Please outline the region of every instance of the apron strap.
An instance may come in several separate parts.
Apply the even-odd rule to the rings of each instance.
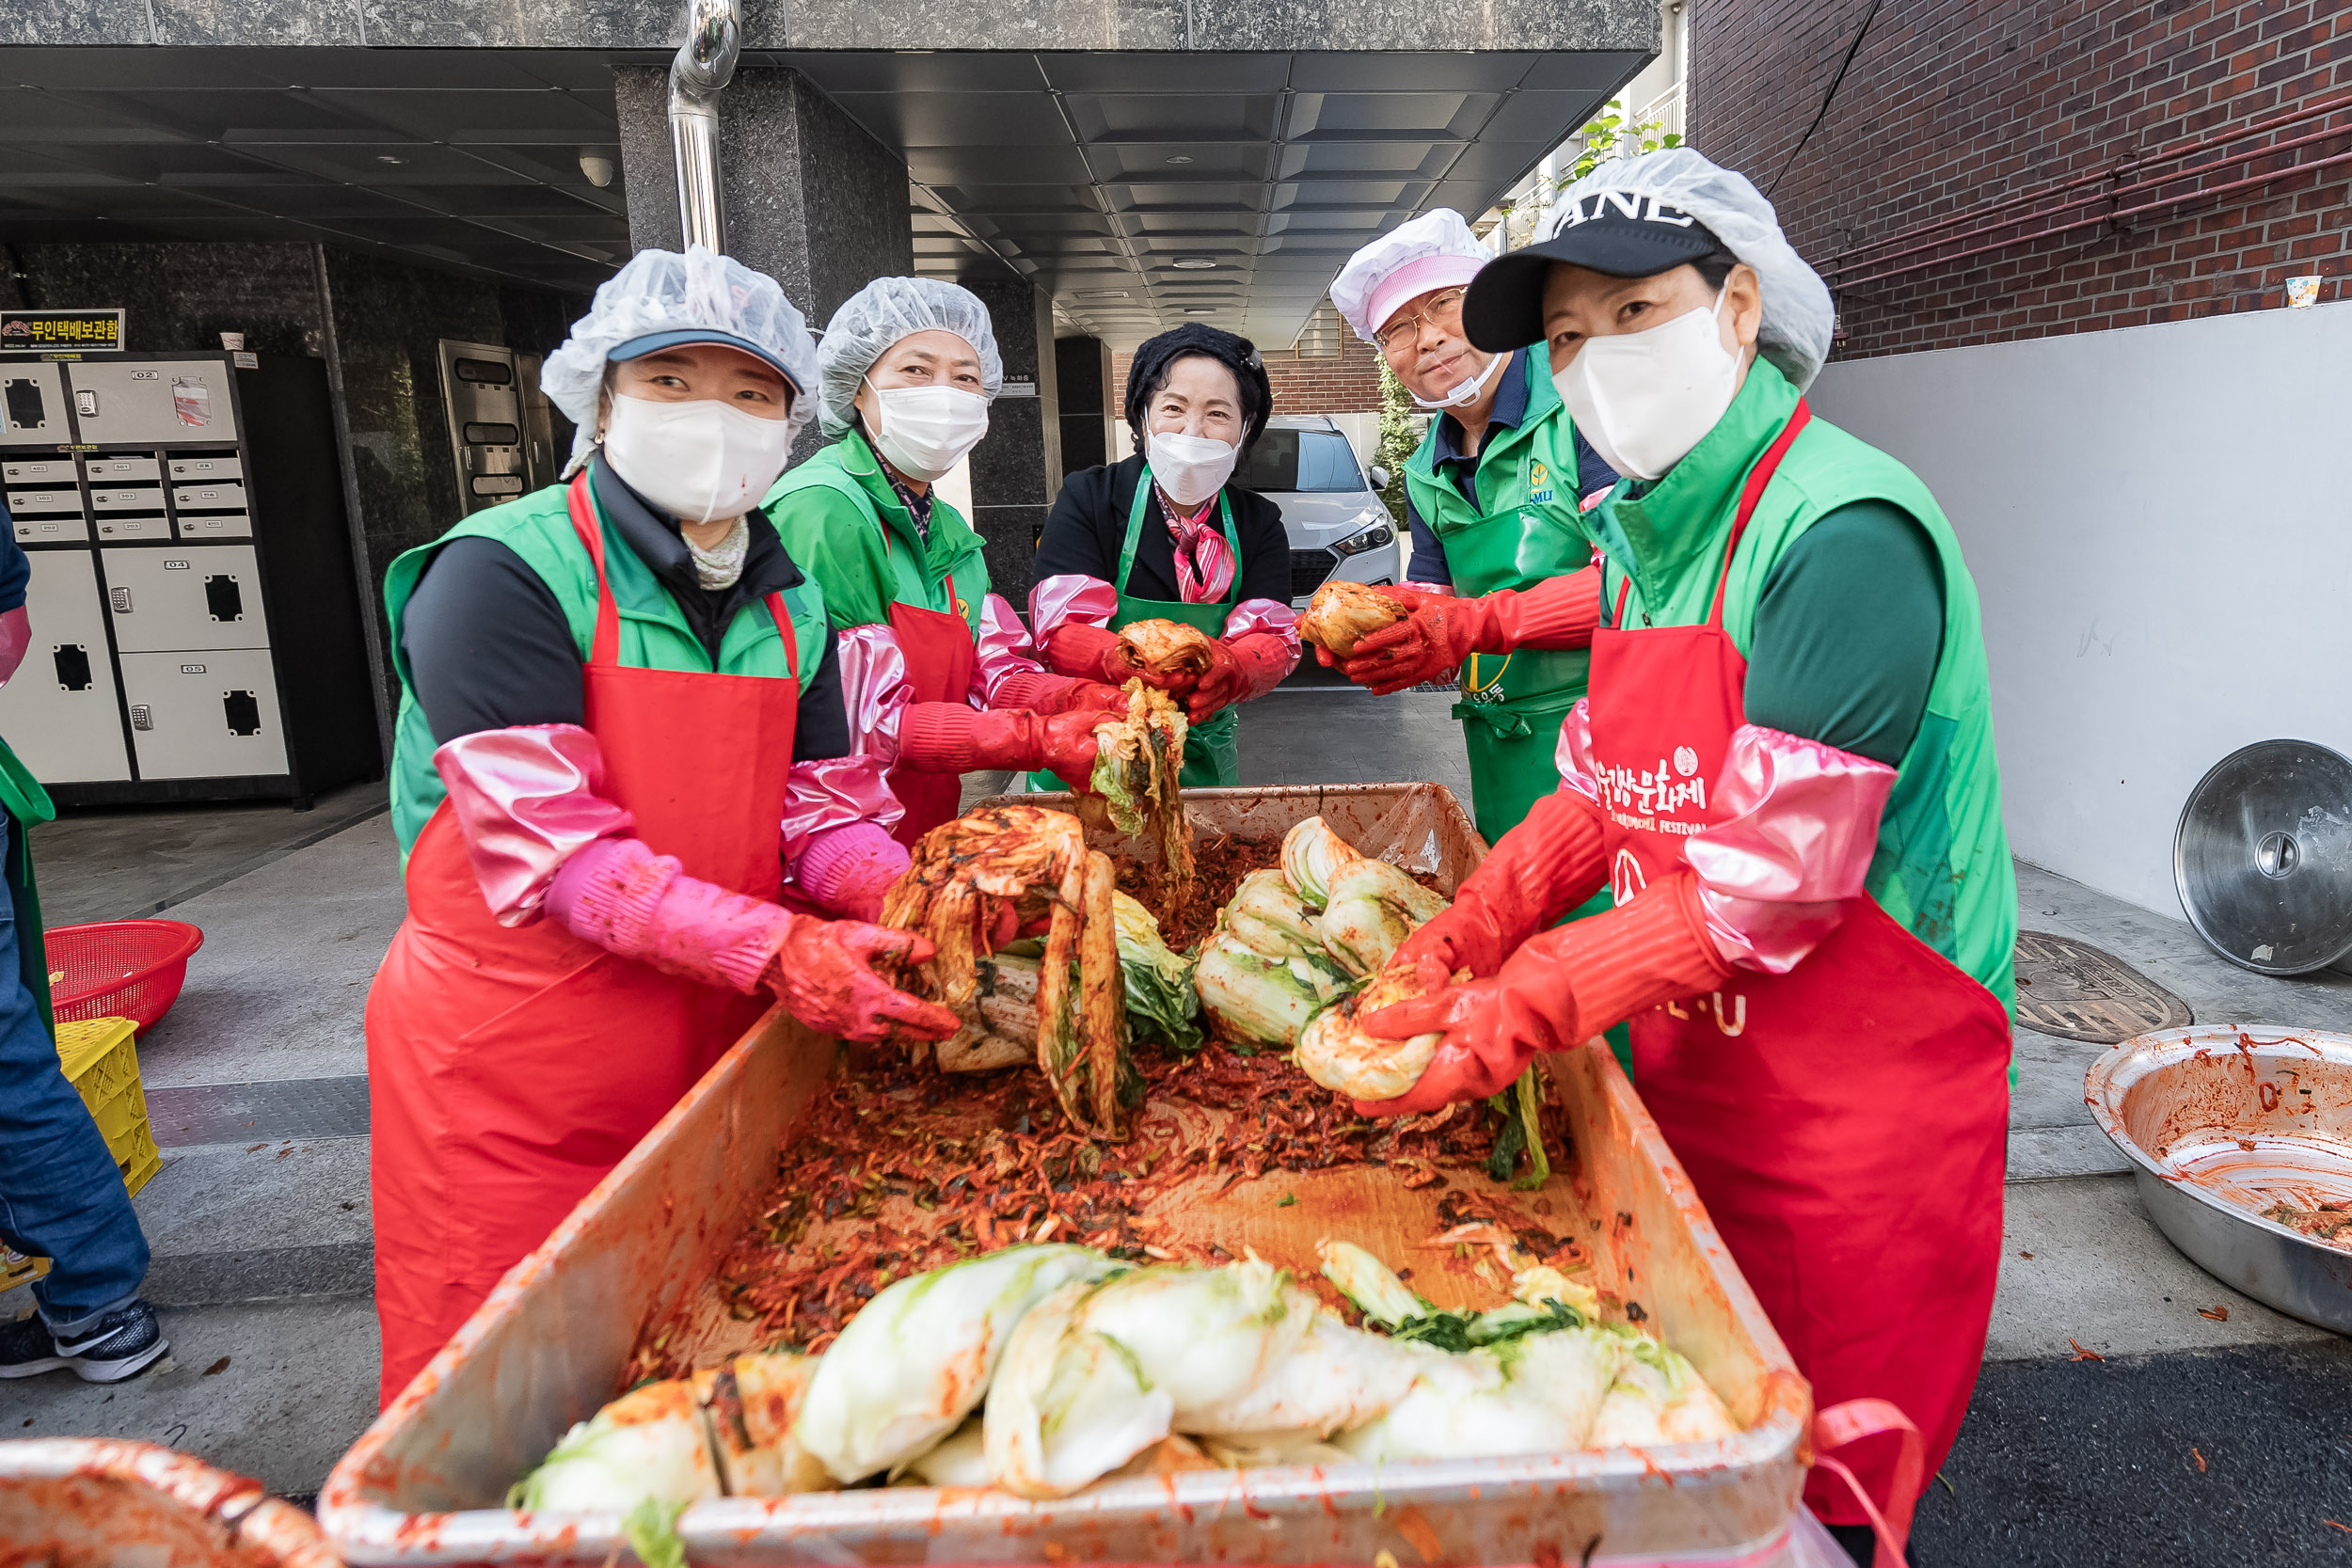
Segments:
[[[582,468],[574,478],[568,492],[569,516],[587,550],[597,580],[597,610],[588,663],[593,666],[612,666],[617,662],[618,625],[617,608],[607,580],[603,537],[600,522],[590,496],[588,469]]]
[[[1724,562],[1709,610],[1708,625],[1719,627],[1733,558],[1754,512],[1790,445],[1811,419],[1809,405],[1802,396],[1777,437],[1750,470],[1744,485],[1725,551]]]
[[[767,604],[782,640],[791,678],[797,683],[800,677],[796,638],[793,623],[781,592],[771,592],[767,597]]]
[[[1630,574],[1622,578],[1611,622],[1612,629],[1622,631],[1626,629],[1625,619],[1630,587]]]
[[[608,585],[601,525],[590,497],[587,470],[583,468],[572,481],[567,497],[570,518],[590,557],[596,578],[598,598],[596,623],[588,663],[593,666],[612,666],[617,663],[618,624],[617,607]],[[767,604],[782,639],[791,677],[797,683],[800,674],[794,625],[780,591],[767,594]]]
[[[1139,474],[1123,539],[1113,588],[1122,595],[1128,594],[1128,580],[1138,545],[1144,513],[1153,486],[1148,462]],[[1224,536],[1233,562],[1233,578],[1225,597],[1220,602],[1231,607],[1239,605],[1242,562],[1237,532],[1227,491],[1221,487],[1217,496]]]

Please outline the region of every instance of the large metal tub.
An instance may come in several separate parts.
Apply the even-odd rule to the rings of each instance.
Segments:
[[[1797,1560],[1791,1531],[1811,1416],[1809,1391],[1614,1060],[1599,1042],[1553,1060],[1554,1090],[1569,1117],[1577,1156],[1542,1195],[1556,1219],[1603,1254],[1599,1286],[1641,1306],[1646,1325],[1694,1360],[1747,1430],[1720,1444],[1482,1461],[1199,1472],[1103,1484],[1066,1501],[1032,1505],[992,1491],[888,1488],[696,1504],[678,1526],[694,1563],[1108,1561],[1364,1562],[1385,1549],[1403,1562],[1549,1563],[1694,1558],[1755,1564]],[[487,1302],[338,1465],[319,1500],[327,1536],[353,1563],[430,1563],[526,1559],[598,1564],[625,1553],[617,1515],[530,1519],[499,1508],[501,1496],[568,1428],[605,1402],[641,1330],[707,1286],[718,1259],[758,1206],[834,1045],[775,1010],[744,1037]],[[1455,885],[1486,851],[1457,800],[1438,785],[1404,784],[1186,792],[1198,827],[1260,838],[1318,812],[1359,846]],[[1246,1181],[1200,1208],[1200,1231],[1308,1270],[1323,1227],[1399,1255],[1429,1234],[1425,1205],[1375,1170],[1334,1174],[1343,1184],[1311,1194],[1303,1179],[1272,1174],[1255,1202]],[[1304,1201],[1279,1206],[1274,1194],[1295,1185]]]
[[[2302,1208],[2352,1201],[2352,1035],[2263,1025],[2218,1025],[2152,1034],[2121,1043],[2101,1056],[2087,1072],[2086,1099],[2100,1127],[2131,1162],[2143,1205],[2178,1249],[2222,1282],[2277,1309],[2338,1333],[2352,1333],[2352,1255],[2264,1216],[2264,1211],[2282,1199]]]
[[[313,1521],[297,1508],[266,1495],[259,1482],[212,1467],[188,1455],[150,1443],[120,1439],[55,1438],[0,1442],[0,1561],[89,1568],[340,1568]]]

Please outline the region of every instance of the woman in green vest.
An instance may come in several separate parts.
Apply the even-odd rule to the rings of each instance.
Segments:
[[[1368,1019],[1381,1036],[1444,1035],[1416,1089],[1377,1111],[1413,1111],[1496,1091],[1542,1052],[1573,1049],[1610,1023],[1631,1018],[1636,1085],[1824,1409],[1862,1401],[1836,1421],[1915,1427],[1931,1477],[1952,1445],[1980,1363],[2000,1248],[2016,895],[2000,806],[1978,597],[1951,529],[1927,488],[1901,463],[1813,416],[1803,395],[1832,341],[1832,300],[1747,180],[1680,148],[1605,166],[1565,193],[1552,234],[1483,271],[1463,313],[1472,341],[1496,347],[1542,339],[1564,402],[1624,482],[1592,515],[1607,563],[1589,691],[1561,731],[1561,786],[1496,847],[1452,908],[1400,949],[1429,993]],[[1866,1561],[1872,1513],[1819,1470],[1806,1499]],[[1898,1528],[1912,1508],[1883,1464],[1862,1468]],[[1547,922],[1605,884],[1614,908],[1555,930]]]
[[[0,858],[5,860],[6,890],[0,900],[0,1242],[20,1255],[51,1259],[51,1272],[32,1284],[35,1311],[0,1326],[0,1380],[70,1369],[85,1381],[111,1383],[134,1376],[168,1350],[152,1309],[137,1293],[149,1265],[149,1246],[106,1143],[61,1067],[49,1005],[49,983],[27,832],[55,816],[51,800],[4,743],[0,746]],[[0,686],[13,675],[30,646],[31,631],[25,601],[32,569],[0,506]]]
[[[1051,769],[1052,787],[1083,787],[1092,773],[1095,720],[1125,705],[1115,688],[1047,673],[1028,653],[1029,630],[992,586],[981,538],[935,487],[987,433],[989,405],[1002,387],[1003,366],[984,304],[969,292],[939,278],[884,277],[869,283],[836,310],[817,351],[820,423],[835,443],[782,477],[765,505],[789,549],[821,585],[839,643],[845,695],[859,747],[889,767],[891,786],[907,810],[898,832],[905,844],[959,815],[961,773],[983,769]]]
[[[1465,727],[1477,826],[1491,843],[1557,784],[1550,758],[1564,715],[1585,689],[1588,642],[1598,614],[1598,578],[1581,515],[1617,479],[1576,431],[1554,388],[1542,355],[1521,346],[1492,354],[1470,343],[1461,323],[1466,289],[1490,256],[1456,212],[1438,208],[1359,250],[1334,280],[1330,297],[1359,337],[1375,345],[1419,406],[1434,414],[1422,442],[1405,466],[1412,586],[1390,591],[1414,611],[1407,620],[1365,638],[1342,668],[1350,679],[1384,695],[1460,672],[1454,716]]]
[[[955,1015],[897,989],[890,977],[929,958],[930,942],[867,920],[908,857],[886,831],[897,812],[875,765],[851,747],[823,601],[757,509],[806,417],[815,367],[803,321],[772,279],[697,245],[685,252],[642,251],[599,289],[590,311],[543,366],[542,386],[578,427],[568,481],[482,512],[392,563],[385,589],[402,691],[391,788],[408,911],[372,987],[366,1014],[382,1396],[397,1395],[493,1287],[738,1039],[776,1003],[819,1036],[944,1038]]]
[[[1231,482],[1232,473],[1264,428],[1273,398],[1260,355],[1248,341],[1205,325],[1187,325],[1145,341],[1130,363],[1123,409],[1138,451],[1120,463],[1067,474],[1039,543],[1030,609],[1037,641],[1055,671],[1114,684],[1142,674],[1184,702],[1191,722],[1181,782],[1188,787],[1238,784],[1237,706],[1272,689],[1296,665],[1298,639],[1290,601],[1290,546],[1276,504]],[[1211,664],[1200,675],[1166,679],[1133,669],[1120,651],[1118,630],[1145,619],[1179,622],[1208,636]]]

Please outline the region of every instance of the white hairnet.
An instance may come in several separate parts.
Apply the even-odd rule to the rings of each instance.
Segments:
[[[707,330],[719,341],[732,339],[771,359],[797,387],[787,420],[795,436],[816,413],[816,353],[805,320],[774,278],[697,244],[682,254],[656,249],[642,250],[597,289],[588,313],[575,324],[567,340],[546,357],[541,370],[541,389],[577,426],[572,457],[575,464],[593,449],[599,397],[611,351],[638,339],[659,333]]]
[[[888,277],[872,280],[841,305],[828,323],[816,353],[821,428],[826,436],[837,439],[849,432],[854,420],[853,403],[861,383],[875,362],[898,341],[922,330],[946,330],[963,340],[979,356],[984,395],[993,402],[1004,384],[1002,362],[985,305],[970,292],[946,280],[918,277]]]
[[[1602,165],[1566,189],[1557,200],[1551,227],[1538,241],[1552,239],[1581,199],[1604,191],[1648,197],[1692,215],[1759,277],[1763,297],[1758,350],[1802,391],[1811,383],[1828,355],[1835,325],[1835,307],[1825,283],[1786,240],[1772,206],[1744,175],[1719,166],[1692,149],[1677,147]]]
[[[1328,289],[1334,307],[1361,341],[1376,343],[1375,333],[1401,306],[1419,294],[1469,282],[1492,255],[1457,211],[1441,207],[1415,218],[1355,252]]]

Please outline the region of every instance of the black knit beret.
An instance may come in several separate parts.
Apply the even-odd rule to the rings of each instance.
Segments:
[[[1251,341],[1221,329],[1194,322],[1150,338],[1137,348],[1128,374],[1123,411],[1139,449],[1147,443],[1147,409],[1152,397],[1166,385],[1170,368],[1180,358],[1190,356],[1207,356],[1226,366],[1236,376],[1246,431],[1239,450],[1245,458],[1263,429],[1271,410],[1271,388],[1259,352]]]

